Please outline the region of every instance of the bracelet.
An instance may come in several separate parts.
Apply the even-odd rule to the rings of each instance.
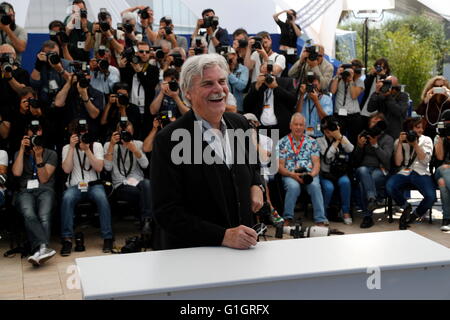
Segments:
[[[91,100],[90,99],[89,97],[85,102],[85,100],[81,100],[84,101],[82,102],[86,104],[87,103]]]

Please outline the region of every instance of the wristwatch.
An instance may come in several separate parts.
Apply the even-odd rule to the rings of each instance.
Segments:
[[[38,169],[39,168],[44,168],[45,167],[45,163],[41,162],[43,163],[40,163],[36,165]]]
[[[88,100],[83,100],[82,99],[83,103],[88,103],[90,100],[90,98],[86,99]]]

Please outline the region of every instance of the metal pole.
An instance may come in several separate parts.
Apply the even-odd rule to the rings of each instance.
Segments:
[[[366,76],[367,74],[369,69],[368,66],[368,47],[369,29],[368,23],[369,19],[367,18],[365,19],[364,28],[364,63],[366,70]]]

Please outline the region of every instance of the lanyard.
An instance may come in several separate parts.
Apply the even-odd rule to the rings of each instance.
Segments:
[[[118,166],[119,173],[126,178],[128,177],[131,172],[134,162],[134,158],[132,154],[129,150],[126,150],[125,155],[125,157],[122,157],[122,154],[120,146],[118,146],[117,164]],[[126,162],[126,160],[129,155],[130,161],[130,165],[128,171],[127,171],[125,166]],[[123,173],[121,169],[121,164],[122,164],[124,171]]]
[[[38,178],[37,168],[36,163],[33,156],[31,154],[30,156],[31,163],[33,170],[33,180],[37,180]]]
[[[309,115],[308,121],[309,127],[311,127],[312,117],[312,112],[313,112],[315,107],[316,107],[315,103],[314,102],[311,106],[311,100],[309,99],[307,99],[308,103],[308,107]]]
[[[293,151],[296,155],[297,156],[300,152],[302,148],[303,144],[305,140],[305,139],[304,135],[301,141],[298,149],[295,148],[295,143],[294,145],[293,139],[291,134],[289,134],[288,137],[290,141],[291,147]]]
[[[84,173],[84,171],[89,171],[93,168],[92,167],[91,165],[89,169],[85,169],[86,159],[86,153],[84,153],[83,163],[81,160],[81,157],[77,148],[76,150],[77,156],[80,165],[82,177],[83,182],[85,178]]]
[[[273,95],[273,90],[271,89],[269,89],[264,92],[264,105],[267,106],[269,105],[269,101],[270,99]]]
[[[410,155],[408,164],[407,164],[406,168],[409,169],[414,162],[417,156],[417,154],[416,154],[414,149],[410,146],[410,150],[409,150]],[[413,155],[414,153],[414,157]]]

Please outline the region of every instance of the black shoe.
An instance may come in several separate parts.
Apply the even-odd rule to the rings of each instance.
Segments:
[[[103,252],[104,253],[111,253],[113,246],[113,240],[111,239],[104,239]]]
[[[407,224],[411,224],[415,222],[416,221],[422,217],[419,217],[419,216],[415,214],[415,212],[411,214],[407,222]]]
[[[75,247],[74,251],[77,252],[84,252],[86,249],[84,245],[84,237],[83,233],[80,232],[75,235]]]
[[[63,240],[65,241],[62,241],[62,247],[60,252],[61,256],[70,256],[72,249],[72,242],[67,240]]]
[[[371,213],[378,208],[378,203],[377,205],[376,199],[369,199],[367,207],[368,211],[369,212]]]
[[[152,230],[151,229],[151,222],[152,222],[151,218],[144,218],[142,225],[142,227],[141,234],[144,235],[148,236],[151,235]]]
[[[411,214],[412,208],[411,204],[408,203],[405,208],[399,220],[399,229],[402,230],[407,230],[410,218],[411,218]]]
[[[362,224],[361,222],[360,228],[363,228],[364,229],[372,227],[374,224],[372,217],[368,216],[365,216],[363,219]]]

